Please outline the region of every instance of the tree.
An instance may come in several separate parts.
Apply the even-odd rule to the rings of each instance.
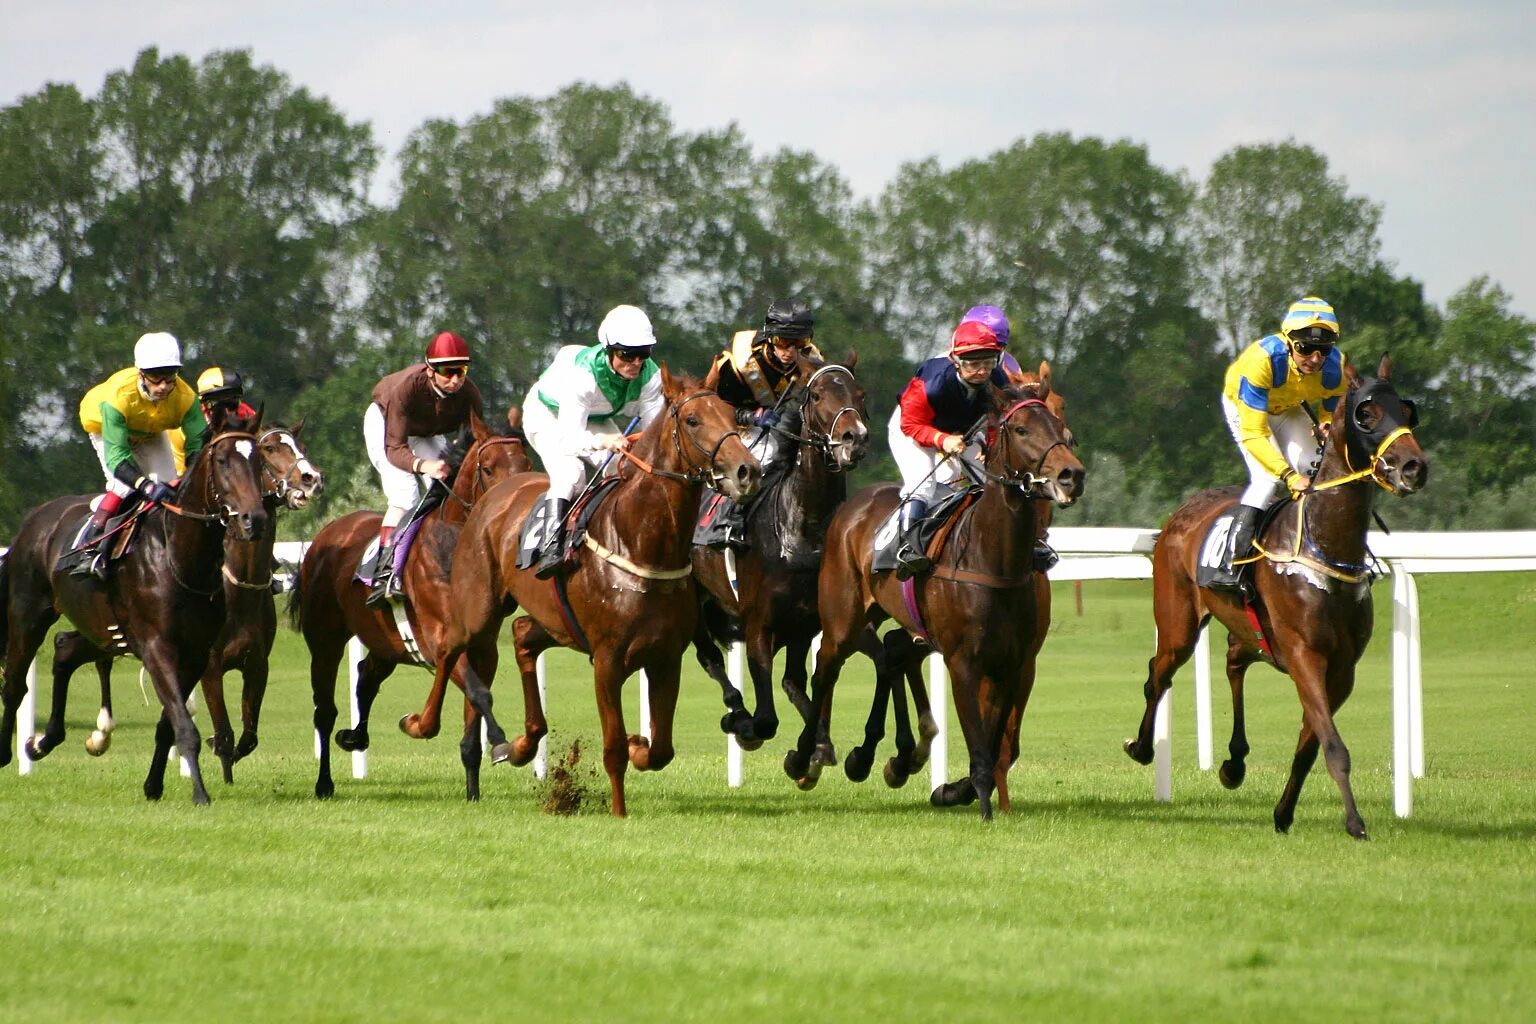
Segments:
[[[1382,209],[1363,197],[1349,195],[1345,180],[1329,176],[1327,158],[1311,147],[1291,140],[1283,143],[1235,147],[1215,162],[1196,203],[1190,232],[1201,270],[1200,297],[1235,355],[1253,339],[1270,331],[1292,300],[1322,289],[1317,285],[1326,275],[1343,268],[1367,273],[1380,250],[1376,233]]]

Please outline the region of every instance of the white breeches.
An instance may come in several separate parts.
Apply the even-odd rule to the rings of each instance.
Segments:
[[[586,482],[590,473],[595,473],[611,455],[608,451],[576,452],[560,430],[556,417],[538,400],[526,402],[523,412],[523,428],[529,444],[539,455],[549,479],[549,496],[570,501]],[[616,456],[607,466],[608,472],[617,472],[620,460]]]
[[[1302,408],[1297,407],[1267,418],[1271,434],[1278,449],[1292,468],[1309,477],[1316,474],[1322,451],[1316,441],[1311,420]],[[1262,510],[1274,496],[1279,480],[1260,464],[1238,441],[1238,449],[1249,471],[1250,483],[1240,499],[1242,504]],[[1240,437],[1239,409],[1228,397],[1222,396],[1222,405],[1227,425],[1235,441]]]
[[[377,404],[371,403],[365,412],[363,424],[365,445],[369,459],[379,475],[387,506],[383,526],[396,526],[418,502],[421,494],[416,475],[401,469],[389,462],[385,454],[385,422],[382,410]],[[416,456],[423,459],[441,459],[450,447],[449,439],[444,435],[408,436],[407,444]]]
[[[174,452],[167,434],[163,432],[151,436],[132,446],[134,461],[145,474],[153,475],[156,479],[168,483],[177,478]],[[134,492],[133,488],[115,477],[106,464],[105,445],[101,433],[88,433],[88,437],[102,467],[106,481],[106,489],[124,498],[131,496]]]
[[[938,450],[922,447],[902,431],[900,425],[900,409],[898,405],[888,422],[888,444],[902,478],[901,495],[903,499],[914,497],[931,505],[948,490],[950,484],[963,476],[958,457],[945,458]],[[977,462],[981,460],[983,454],[980,447],[973,443],[963,454]]]

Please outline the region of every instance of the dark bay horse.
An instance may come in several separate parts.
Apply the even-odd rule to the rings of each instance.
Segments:
[[[988,440],[982,471],[985,481],[980,498],[959,514],[930,575],[912,580],[912,600],[921,620],[914,617],[892,572],[872,572],[873,537],[900,501],[897,485],[878,485],[858,493],[836,513],[827,533],[827,549],[818,581],[823,631],[812,682],[817,719],[807,722],[797,745],[786,757],[785,770],[803,788],[813,787],[822,767],[838,763],[829,732],[832,696],[841,666],[856,648],[867,647],[868,629],[891,617],[907,632],[925,631],[934,649],[943,655],[952,678],[956,709],[970,756],[969,786],[976,792],[984,820],[991,817],[991,792],[1009,715],[1018,702],[1025,659],[1035,649],[1036,583],[1032,552],[1037,535],[1035,498],[1045,494],[1066,505],[1080,494],[1085,470],[1070,450],[1064,426],[1047,405],[1048,383],[1034,389],[989,387]]]
[[[544,474],[525,474],[499,484],[472,511],[453,557],[451,617],[422,721],[436,723],[448,672],[463,659],[466,693],[486,722],[493,760],[530,761],[548,728],[536,681],[536,657],[551,646],[562,645],[590,654],[603,733],[603,762],[611,784],[611,813],[625,815],[624,773],[629,763],[639,771],[660,770],[674,758],[672,731],[683,654],[693,634],[698,601],[690,575],[690,544],[701,492],[707,482],[734,500],[751,497],[760,484],[760,468],[735,429],[733,409],[714,394],[714,374],[701,384],[661,369],[666,409],[637,437],[619,472],[620,481],[595,510],[573,567],[563,579],[541,580],[515,565],[522,522],[548,486]],[[502,622],[520,607],[527,613],[512,624],[523,687],[526,731],[510,744],[490,713],[489,685],[496,667],[496,638]],[[638,669],[647,673],[652,713],[651,736],[626,735],[620,698],[623,682]],[[480,748],[478,721],[469,721],[461,749],[468,798],[477,798]]]
[[[382,514],[371,511],[357,511],[332,521],[319,530],[307,551],[289,607],[290,617],[308,645],[315,728],[323,739],[315,795],[326,798],[334,793],[329,741],[337,716],[335,681],[349,639],[356,635],[368,650],[358,669],[357,692],[360,717],[357,727],[336,731],[336,744],[351,752],[369,748],[368,716],[381,684],[400,665],[430,663],[440,648],[451,598],[448,569],[461,529],[470,511],[496,482],[531,468],[521,436],[498,436],[477,423],[471,444],[450,451],[449,464],[458,463],[450,496],[424,517],[403,572],[404,613],[410,636],[404,636],[391,603],[368,606],[369,588],[353,579],[366,548],[378,537]]]
[[[1300,791],[1321,747],[1327,767],[1341,792],[1347,833],[1359,839],[1368,838],[1349,782],[1350,756],[1333,719],[1352,691],[1357,663],[1369,642],[1374,619],[1365,547],[1372,501],[1378,486],[1400,496],[1420,490],[1428,479],[1428,460],[1411,431],[1417,419],[1413,405],[1402,400],[1390,383],[1391,360],[1383,355],[1374,379],[1347,369],[1349,388],[1326,436],[1324,455],[1311,493],[1268,522],[1256,541],[1266,556],[1253,566],[1257,617],[1272,650],[1274,664],[1293,678],[1302,707],[1302,726],[1288,781],[1272,814],[1277,832],[1289,831]],[[1241,487],[1201,491],[1185,501],[1164,526],[1153,553],[1154,612],[1158,641],[1144,688],[1146,707],[1136,738],[1125,740],[1125,750],[1137,763],[1150,764],[1153,754],[1152,730],[1157,704],[1193,650],[1201,627],[1213,616],[1230,631],[1226,667],[1233,696],[1234,720],[1229,759],[1220,768],[1221,783],[1234,790],[1243,782],[1249,749],[1244,728],[1243,689],[1246,667],[1264,657],[1238,594],[1197,587],[1195,580],[1202,544],[1213,521],[1237,502]]]
[[[732,586],[726,570],[726,552],[695,546],[692,561],[702,604],[693,644],[700,664],[721,687],[727,710],[721,729],[735,734],[743,749],[755,749],[778,732],[773,690],[773,660],[778,651],[787,648],[783,687],[804,717],[811,712],[806,687],[809,646],[820,628],[816,583],[828,521],[847,495],[846,474],[869,450],[863,389],[854,377],[855,355],[844,366],[809,360],[802,353],[797,357],[798,378],[781,403],[795,429],[774,442],[787,447],[758,497],[748,523],[749,551],[735,555],[736,587]],[[756,699],[756,714],[747,714],[741,695],[729,678],[719,644],[727,643],[743,635]]]
[[[54,571],[60,553],[71,544],[93,496],[61,497],[36,508],[23,522],[10,553],[0,567],[0,612],[3,616],[5,667],[3,736],[0,740],[0,766],[9,763],[16,712],[26,687],[25,672],[51,625],[63,614],[100,656],[131,653],[141,660],[152,677],[163,711],[156,733],[155,750],[143,789],[149,800],[162,796],[164,770],[173,739],[191,769],[194,803],[209,802],[198,764],[198,733],[185,703],[203,670],[224,622],[221,581],[225,535],[250,541],[266,528],[254,434],[231,431],[213,435],[188,471],[179,490],[177,505],[155,505],[144,512],[131,550],[113,566],[106,581]]]
[[[852,781],[864,781],[870,772],[878,743],[884,734],[887,699],[894,707],[896,754],[884,765],[883,776],[888,786],[899,788],[928,761],[930,744],[938,731],[922,675],[923,662],[930,650],[900,627],[887,631],[882,645],[876,648],[869,637],[864,645],[877,663],[876,685],[863,743],[849,752],[843,770]],[[1021,667],[1020,683],[995,772],[995,782],[1000,811],[1010,811],[1007,772],[1019,757],[1021,722],[1035,682],[1039,655],[1051,625],[1051,585],[1045,573],[1037,570],[1034,577],[1035,603],[1033,642]],[[1065,398],[1053,385],[1049,364],[1043,361],[1036,373],[1022,372],[1013,377],[1014,385],[1042,398],[1053,415],[1062,422],[1069,445],[1076,445],[1066,421]],[[946,804],[969,803],[976,797],[966,777],[937,790],[938,802]],[[1053,519],[1056,502],[1048,496],[1035,498],[1036,538],[1044,540]],[[914,737],[899,679],[904,674],[918,715],[918,731]]]
[[[256,749],[260,708],[267,682],[269,657],[276,633],[276,615],[271,586],[276,512],[283,507],[302,509],[323,487],[323,475],[308,459],[298,440],[303,422],[291,428],[280,424],[263,425],[259,414],[248,419],[224,416],[224,410],[216,410],[210,427],[217,433],[230,430],[251,433],[256,440],[267,528],[252,540],[226,535],[223,571],[224,626],[202,676],[203,693],[214,729],[207,746],[220,760],[225,781],[232,782],[232,764]],[[27,752],[34,759],[41,759],[65,739],[65,716],[69,678],[79,666],[94,662],[101,686],[102,702],[96,729],[86,741],[87,751],[97,757],[108,750],[113,725],[110,689],[111,654],[102,651],[77,631],[60,631],[55,637],[52,710],[46,728],[28,741]],[[223,697],[223,674],[237,667],[243,674],[242,717],[245,731],[236,745]]]

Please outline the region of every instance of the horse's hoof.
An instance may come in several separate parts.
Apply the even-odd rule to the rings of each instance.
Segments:
[[[335,741],[340,748],[349,752],[359,752],[369,750],[369,735],[365,730],[355,729],[342,729],[335,732]],[[402,718],[402,731],[410,732],[404,728]]]
[[[248,733],[241,736],[235,747],[235,760],[238,761],[254,752],[259,743],[259,737],[254,733]]]
[[[1127,738],[1123,745],[1125,751],[1132,760],[1142,765],[1152,764],[1153,757],[1150,747],[1144,749],[1140,747],[1137,740],[1133,738]]]
[[[820,768],[837,766],[839,760],[833,747],[829,744],[818,744],[814,750],[810,762],[813,770],[819,770]]]
[[[761,748],[764,744],[764,739],[758,737],[754,735],[744,738],[738,735],[735,740],[742,751],[747,752],[752,752]]]
[[[1279,834],[1287,834],[1294,820],[1293,815],[1283,815],[1277,810],[1273,817],[1275,831]]]
[[[86,750],[91,756],[98,757],[106,753],[111,745],[111,733],[99,729],[92,732],[86,740],[84,745]]]
[[[801,754],[799,750],[793,748],[786,753],[783,764],[784,770],[788,777],[797,782],[808,774],[810,760],[808,756]]]
[[[317,781],[315,788],[315,794],[318,799],[328,799],[332,797],[334,793],[334,783],[330,780]]]
[[[147,782],[143,788],[144,794],[147,800],[154,801],[160,800],[162,796],[162,786],[153,786]]]
[[[411,713],[401,717],[398,724],[401,731],[414,738],[421,739],[431,739],[437,735],[438,730],[434,728],[429,730],[422,727],[421,722],[421,716],[417,713]]]
[[[504,742],[493,746],[491,752],[491,756],[490,760],[493,765],[509,762],[512,758],[512,751],[511,744]]]
[[[818,785],[821,774],[821,766],[817,765],[813,760],[804,776],[795,780],[798,788],[802,791],[811,791]]]
[[[39,747],[40,742],[46,737],[44,733],[38,732],[24,742],[23,747],[28,758],[33,761],[37,761],[46,756],[49,750]]]
[[[514,739],[510,746],[509,763],[515,767],[522,767],[532,761],[538,750],[538,742],[531,740],[525,736],[521,736]]]
[[[1354,839],[1364,842],[1369,842],[1369,837],[1362,823],[1359,827],[1358,831],[1353,828],[1347,828],[1347,830]]]
[[[1227,790],[1236,790],[1244,783],[1246,772],[1246,767],[1244,763],[1228,760],[1223,762],[1218,772],[1219,781]]]
[[[205,806],[211,803],[209,795],[205,792],[194,792],[192,799],[194,806]]]
[[[931,794],[930,801],[933,806],[940,807],[964,806],[976,801],[977,795],[973,787],[966,783],[945,783],[934,789]],[[990,810],[989,806],[985,811],[989,816]]]
[[[910,778],[910,774],[897,764],[896,759],[892,758],[885,765],[883,771],[883,777],[886,784],[889,788],[896,789],[903,788]]]
[[[851,782],[860,783],[866,781],[872,768],[873,753],[865,751],[864,747],[855,747],[850,753],[844,764],[845,775]]]

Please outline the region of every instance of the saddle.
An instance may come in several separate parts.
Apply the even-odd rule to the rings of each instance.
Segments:
[[[108,566],[123,558],[132,548],[145,507],[141,502],[135,501],[125,509],[109,518],[98,543]],[[71,535],[71,543],[61,552],[54,571],[65,571],[73,564],[72,559],[79,557],[78,549],[93,512],[87,511],[78,522]]]
[[[712,489],[706,487],[701,496],[695,531],[692,538],[692,545],[723,549],[727,545],[731,528],[730,511],[731,499]],[[739,503],[741,510],[738,514],[744,530],[750,527],[751,518],[770,503],[763,500],[788,474],[791,460],[780,458],[773,462],[764,476],[757,493],[751,498]]]
[[[1200,588],[1208,587],[1219,571],[1224,557],[1236,509],[1235,505],[1215,518],[1202,540],[1197,561],[1196,583]],[[1261,538],[1269,524],[1292,504],[1288,496],[1274,499],[1265,508],[1254,531],[1255,543]],[[1234,567],[1240,579],[1244,582],[1243,591],[1246,596],[1250,591],[1248,580],[1252,564],[1262,558],[1251,550],[1240,554]]]
[[[587,526],[603,500],[621,481],[620,477],[612,475],[604,477],[580,495],[567,515],[563,557],[568,560],[571,551],[580,544]],[[517,565],[519,569],[530,569],[538,560],[545,540],[557,524],[546,522],[548,506],[547,491],[541,493],[523,524],[519,534]]]
[[[936,561],[948,533],[946,527],[954,521],[960,512],[981,497],[981,487],[963,487],[938,500],[928,514],[917,526],[919,542],[927,554]],[[897,565],[897,553],[901,544],[898,504],[882,523],[873,537],[872,572],[893,571]]]
[[[424,517],[443,502],[448,492],[445,486],[437,485],[429,488],[405,522],[400,525],[393,538],[390,550],[393,561],[394,580],[403,582],[403,570]],[[355,582],[371,586],[375,577],[381,545],[376,536],[364,550],[354,575]]]

